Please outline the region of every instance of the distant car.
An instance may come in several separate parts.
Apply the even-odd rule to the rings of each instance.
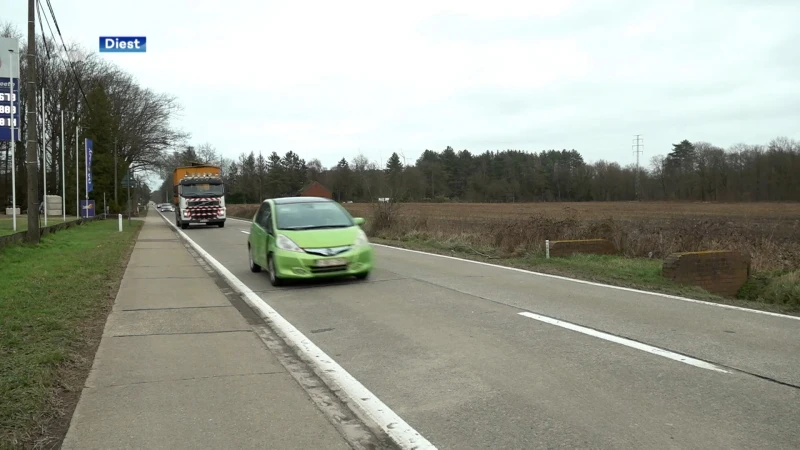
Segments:
[[[252,220],[247,248],[251,272],[260,272],[264,267],[267,271],[272,285],[278,286],[290,279],[307,279],[355,276],[360,279],[366,279],[373,268],[374,251],[361,227],[364,222],[364,218],[354,218],[337,201],[319,197],[289,197],[264,200]]]
[[[174,212],[174,207],[172,204],[167,203],[159,205],[159,210],[161,211],[165,211]]]

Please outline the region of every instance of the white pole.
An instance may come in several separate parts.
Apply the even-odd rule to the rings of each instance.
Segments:
[[[76,215],[79,219],[81,217],[79,199],[79,126],[76,125],[76,152],[75,156],[76,174]]]
[[[46,227],[48,223],[47,219],[48,215],[47,192],[46,175],[47,177],[47,163],[46,152],[47,146],[45,129],[46,125],[45,102],[45,92],[43,87],[42,90],[41,102],[42,106],[42,151],[43,173],[43,202],[44,224]]]
[[[62,218],[63,222],[66,222],[66,194],[65,185],[66,187],[65,178],[65,149],[64,112],[62,109],[61,114],[61,153],[62,183]]]
[[[10,82],[11,116],[11,142],[10,146],[11,152],[11,168],[12,190],[12,220],[13,232],[17,231],[16,199],[15,158],[15,142],[14,133],[15,129],[14,94],[14,85],[12,65],[13,65],[13,49],[9,49],[10,54],[9,75]]]
[[[84,145],[85,179],[85,201],[86,199],[85,205],[87,208],[86,212],[87,212],[86,216],[88,219],[88,199],[89,195],[88,190],[88,173],[89,169],[88,164],[88,149],[87,138],[84,138]]]
[[[549,259],[550,257],[550,241],[548,240],[546,240],[546,258]]]
[[[118,214],[118,228],[119,232],[122,232],[123,230],[122,214]]]

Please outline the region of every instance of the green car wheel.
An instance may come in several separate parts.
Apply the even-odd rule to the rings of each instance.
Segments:
[[[283,280],[277,275],[274,261],[274,257],[271,253],[268,257],[268,269],[270,281],[272,285],[277,287],[283,285]]]
[[[261,271],[261,267],[253,261],[252,255],[252,251],[250,247],[250,245],[248,245],[248,253],[249,265],[251,272],[257,273]]]

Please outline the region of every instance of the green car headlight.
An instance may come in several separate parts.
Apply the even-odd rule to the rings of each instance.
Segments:
[[[276,238],[276,245],[279,249],[287,251],[296,252],[304,252],[296,243],[286,236],[282,234],[278,234]]]
[[[365,246],[369,244],[368,238],[363,230],[359,229],[357,233],[356,239],[354,245],[356,247],[360,247]]]

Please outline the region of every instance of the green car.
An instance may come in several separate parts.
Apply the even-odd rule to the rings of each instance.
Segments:
[[[265,200],[253,218],[248,239],[249,266],[252,272],[260,272],[262,268],[266,268],[273,286],[278,286],[288,279],[306,279],[355,276],[360,279],[366,279],[373,267],[373,249],[360,225],[364,223],[364,218],[354,218],[338,203],[330,199],[315,197],[285,197]]]

